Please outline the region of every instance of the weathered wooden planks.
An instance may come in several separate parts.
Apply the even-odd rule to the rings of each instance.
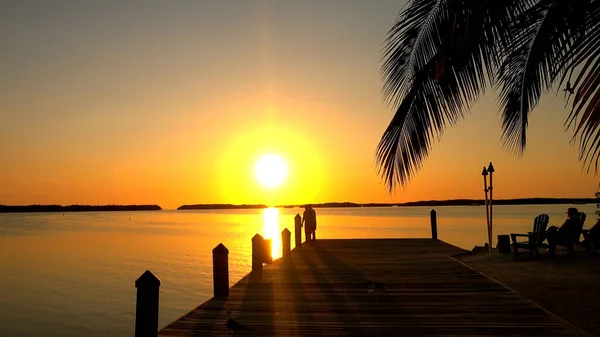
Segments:
[[[446,335],[450,336],[513,335],[558,335],[563,336],[584,335],[570,326],[509,290],[454,260],[448,256],[463,251],[446,243],[429,239],[358,239],[354,240],[318,240],[293,250],[289,258],[278,260],[264,268],[262,274],[254,273],[249,274],[232,287],[226,300],[210,300],[160,331],[159,336],[220,336],[230,334],[224,323],[225,312],[230,309],[235,319],[248,326],[248,330],[235,332],[235,335],[262,336],[268,335],[289,336],[347,336]],[[382,295],[367,293],[366,280],[386,282],[390,289]]]

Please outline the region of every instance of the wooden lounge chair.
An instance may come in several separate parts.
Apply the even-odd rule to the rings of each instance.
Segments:
[[[582,245],[585,249],[588,254],[595,252],[596,250],[600,248],[600,236],[599,238],[597,234],[593,237],[590,229],[583,229],[582,232],[584,239],[582,243]]]
[[[538,256],[539,254],[536,248],[541,245],[545,239],[545,233],[549,220],[549,214],[539,214],[534,220],[533,231],[526,234],[519,234],[511,233],[510,236],[511,236],[515,259],[518,258],[518,248],[525,248],[529,250],[530,257]],[[528,239],[525,241],[516,241],[520,237],[525,237]]]

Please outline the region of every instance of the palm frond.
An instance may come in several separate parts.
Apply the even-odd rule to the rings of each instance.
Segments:
[[[584,162],[584,167],[589,172],[593,166],[596,174],[600,157],[600,89],[599,85],[600,81],[600,0],[577,1],[580,13],[573,21],[572,30],[576,33],[572,47],[562,61],[560,65],[566,69],[561,79],[561,85],[565,80],[569,70],[569,79],[566,85],[575,91],[575,96],[570,113],[565,123],[568,129],[574,124],[573,141],[579,138],[579,159]],[[579,69],[579,73],[574,83],[570,84],[570,76],[575,68]]]
[[[419,169],[430,151],[433,140],[441,136],[446,127],[454,124],[468,112],[471,104],[485,91],[488,84],[499,87],[503,122],[502,142],[506,149],[522,154],[526,145],[526,134],[529,115],[539,102],[542,93],[546,92],[555,84],[562,85],[567,78],[567,91],[577,90],[566,125],[575,125],[574,138],[580,139],[580,159],[588,165],[588,171],[593,164],[597,168],[600,156],[600,0],[412,0],[400,14],[397,21],[388,34],[383,54],[384,60],[381,71],[384,82],[383,92],[386,102],[396,110],[378,145],[376,155],[379,171],[391,191],[398,185],[404,186]],[[571,76],[575,68],[580,69],[577,78],[571,85]]]
[[[578,6],[571,6],[570,1],[540,0],[529,8],[521,13],[510,30],[511,39],[508,45],[503,49],[505,52],[504,61],[499,71],[498,78],[501,86],[500,103],[503,108],[503,130],[502,139],[504,147],[508,150],[520,155],[524,151],[526,144],[526,133],[528,122],[528,117],[539,101],[541,94],[549,90],[557,77],[556,73],[560,73],[564,70],[557,66],[568,55],[574,40],[572,18],[579,14]]]
[[[421,69],[426,62],[430,59],[435,51],[429,48],[435,44],[436,35],[434,31],[436,22],[438,22],[443,7],[446,0],[415,0],[401,13],[396,23],[389,32],[383,55],[386,60],[383,65],[381,71],[384,79],[383,92],[387,102],[395,106],[399,105],[401,99],[406,95],[411,82],[416,73],[417,69]]]
[[[506,38],[499,33],[506,31],[514,11],[507,3],[520,6],[529,0],[508,0],[501,2],[494,0],[415,0],[401,13],[398,21],[390,31],[384,51],[385,62],[382,67],[384,82],[383,92],[388,102],[396,108],[394,117],[380,140],[376,154],[379,171],[391,191],[398,185],[404,186],[420,167],[427,156],[433,139],[440,136],[446,127],[455,123],[463,117],[472,102],[485,91],[487,80],[492,80],[498,63],[497,40]]]

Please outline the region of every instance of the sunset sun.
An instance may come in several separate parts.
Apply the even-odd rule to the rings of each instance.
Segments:
[[[274,154],[268,154],[260,157],[256,162],[254,168],[255,177],[260,184],[265,187],[272,188],[279,186],[284,182],[287,176],[288,170],[287,164],[281,156]]]

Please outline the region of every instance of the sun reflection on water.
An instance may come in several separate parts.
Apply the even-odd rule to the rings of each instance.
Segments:
[[[266,239],[272,239],[271,254],[274,259],[280,257],[282,253],[281,236],[278,223],[279,213],[278,209],[271,207],[264,209],[263,220],[264,218],[263,237]]]

